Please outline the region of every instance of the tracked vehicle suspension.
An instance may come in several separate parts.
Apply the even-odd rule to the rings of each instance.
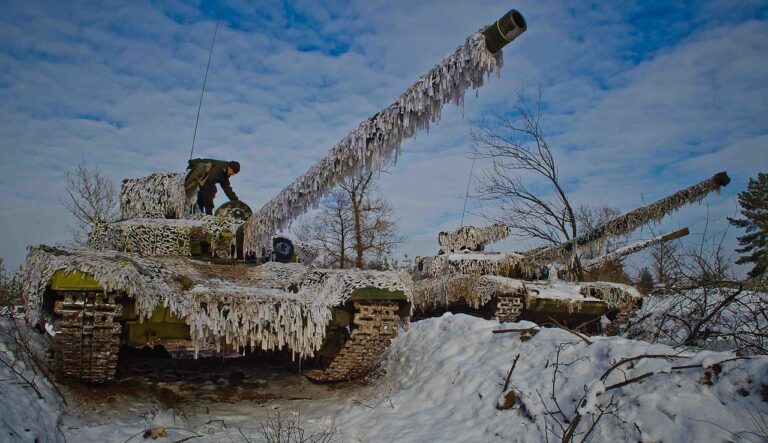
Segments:
[[[113,379],[116,372],[121,326],[116,320],[122,310],[121,306],[115,303],[115,295],[96,292],[79,292],[75,293],[64,293],[63,299],[55,302],[54,309],[54,326],[55,336],[53,340],[53,364],[55,373],[58,379],[93,383],[103,383]]]

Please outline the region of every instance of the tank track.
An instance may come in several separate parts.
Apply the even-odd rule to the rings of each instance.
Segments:
[[[115,320],[121,313],[122,307],[115,303],[115,295],[96,292],[80,292],[78,293],[65,293],[63,300],[56,301],[54,307],[54,330],[58,332],[53,339],[53,368],[58,379],[91,383],[103,383],[113,379],[116,372],[121,326]]]
[[[627,328],[630,322],[630,320],[636,310],[636,306],[628,306],[618,312],[615,319],[608,324],[604,331],[606,336],[617,336]]]
[[[502,295],[498,296],[496,311],[496,318],[500,323],[507,322],[515,322],[519,320],[522,315],[524,308],[524,294],[509,294],[507,295]]]
[[[398,327],[403,323],[398,313],[399,303],[391,301],[360,301],[354,303],[355,312],[350,336],[341,349],[325,370],[314,370],[306,371],[305,375],[311,380],[321,382],[329,382],[349,380],[363,376],[374,370],[391,341],[396,336]]]

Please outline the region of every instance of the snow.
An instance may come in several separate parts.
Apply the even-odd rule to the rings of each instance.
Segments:
[[[582,301],[586,300],[593,301],[599,301],[599,299],[592,297],[586,297],[580,293],[581,285],[574,284],[563,280],[557,280],[553,279],[542,282],[526,282],[526,287],[530,295],[535,298],[577,301]]]
[[[540,442],[546,440],[545,427],[554,422],[541,405],[537,391],[545,397],[551,393],[552,372],[558,346],[566,343],[558,359],[569,366],[560,366],[555,392],[565,414],[572,417],[587,386],[589,407],[583,407],[584,412],[608,401],[599,378],[611,363],[623,357],[648,353],[659,354],[680,352],[671,348],[618,338],[594,338],[595,343],[589,346],[562,330],[544,329],[528,341],[522,343],[515,334],[491,334],[492,329],[504,327],[522,328],[533,325],[527,322],[499,325],[493,322],[467,316],[446,314],[442,317],[413,323],[409,331],[396,339],[385,362],[386,376],[377,382],[379,389],[378,401],[365,401],[374,409],[352,408],[341,417],[344,429],[354,428],[351,441],[465,441],[476,442],[499,441]],[[620,405],[617,414],[629,424],[624,425],[613,417],[605,417],[596,430],[593,441],[719,441],[732,437],[714,425],[696,420],[708,420],[733,431],[756,431],[747,410],[768,413],[768,405],[757,395],[762,385],[768,382],[768,358],[730,362],[710,387],[698,382],[703,369],[654,376],[637,383],[610,391]],[[527,419],[518,407],[505,411],[495,410],[495,403],[512,362],[518,353],[520,358],[511,378],[511,385],[518,390],[533,420]],[[627,372],[631,377],[664,364],[654,360],[641,362]],[[615,373],[604,382],[609,385],[622,380],[621,373]],[[742,441],[762,441],[756,436],[741,434]],[[747,395],[737,394],[739,388],[746,389]]]
[[[58,418],[64,405],[51,384],[43,377],[38,374],[21,359],[17,358],[17,349],[8,333],[12,324],[25,326],[24,320],[2,316],[0,322],[0,441],[35,441],[36,437],[43,441],[57,441],[62,438],[57,429]],[[38,335],[29,330],[25,330],[21,338],[25,339],[31,335]],[[40,392],[40,397],[25,379],[34,384]]]
[[[585,397],[576,409],[578,413],[583,416],[596,413],[598,410],[599,401],[598,397],[604,393],[606,388],[603,382],[599,379],[591,382],[585,385]]]
[[[591,346],[558,329],[543,329],[528,341],[520,341],[518,333],[492,334],[495,328],[529,328],[533,323],[502,324],[464,315],[447,315],[413,323],[395,339],[382,364],[384,374],[367,385],[310,385],[295,374],[284,374],[285,380],[264,379],[260,392],[284,392],[283,397],[263,403],[239,400],[219,402],[200,396],[195,402],[168,409],[148,396],[123,394],[81,402],[70,401],[69,409],[51,397],[39,402],[30,391],[10,382],[0,382],[3,418],[19,429],[27,428],[44,441],[125,441],[153,426],[168,426],[169,436],[154,441],[171,442],[199,433],[193,441],[227,442],[262,441],[257,430],[270,413],[299,414],[307,430],[333,422],[339,442],[482,442],[505,441],[529,442],[560,441],[548,428],[562,434],[555,415],[548,415],[544,406],[553,411],[552,374],[558,369],[553,392],[566,417],[573,418],[578,409],[586,415],[577,429],[579,442],[592,419],[590,414],[605,408],[613,398],[615,415],[604,415],[587,441],[700,442],[718,441],[763,442],[751,417],[768,416],[768,405],[760,393],[768,383],[768,356],[724,362],[733,356],[729,353],[687,351],[623,338],[593,337]],[[508,410],[496,410],[496,403],[513,360],[520,355],[510,383],[528,412],[517,405]],[[612,372],[605,380],[599,380],[608,367],[622,358],[644,354],[679,354],[673,359],[643,359]],[[671,372],[671,365],[720,362],[722,369],[718,374],[701,367]],[[640,374],[667,370],[632,384],[608,390],[609,386]],[[202,391],[224,389],[216,384],[197,387]],[[2,440],[14,441],[1,422]],[[706,371],[710,371],[711,384],[701,382]],[[140,435],[131,441],[144,441]]]

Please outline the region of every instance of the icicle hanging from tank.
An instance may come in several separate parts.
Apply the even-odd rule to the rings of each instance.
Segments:
[[[114,251],[101,251],[79,248],[60,248],[37,246],[30,248],[24,269],[25,277],[24,296],[27,301],[27,318],[32,323],[38,323],[42,318],[43,295],[55,273],[60,270],[68,273],[76,271],[91,275],[106,292],[119,292],[134,300],[141,319],[149,318],[158,306],[163,305],[189,325],[191,338],[197,344],[224,343],[235,349],[248,346],[269,350],[289,348],[300,357],[312,356],[321,347],[325,337],[326,326],[332,317],[332,307],[343,305],[356,289],[372,287],[392,291],[402,291],[406,298],[410,298],[412,281],[408,275],[382,271],[318,270],[298,264],[267,263],[256,267],[234,267],[219,278],[210,278],[222,272],[221,266],[180,257],[149,257]]]
[[[358,172],[376,170],[381,164],[398,156],[404,139],[414,136],[418,130],[429,129],[430,124],[439,122],[443,105],[449,102],[462,107],[464,94],[469,87],[476,89],[483,85],[485,77],[494,71],[498,74],[502,65],[501,47],[525,31],[527,25],[519,12],[512,10],[492,25],[468,37],[464,43],[410,87],[390,105],[361,124],[328,152],[327,156],[290,184],[249,219],[246,224],[244,246],[248,251],[259,251],[261,247],[266,246],[273,233],[288,226],[291,220],[318,204],[320,199],[345,178]]]

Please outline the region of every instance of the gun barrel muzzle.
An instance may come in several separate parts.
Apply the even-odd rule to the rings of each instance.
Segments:
[[[526,21],[520,12],[513,8],[494,23],[488,26],[482,31],[485,37],[485,43],[487,48],[491,53],[495,53],[499,51],[506,45],[511,42],[520,35],[527,30],[527,25]]]

